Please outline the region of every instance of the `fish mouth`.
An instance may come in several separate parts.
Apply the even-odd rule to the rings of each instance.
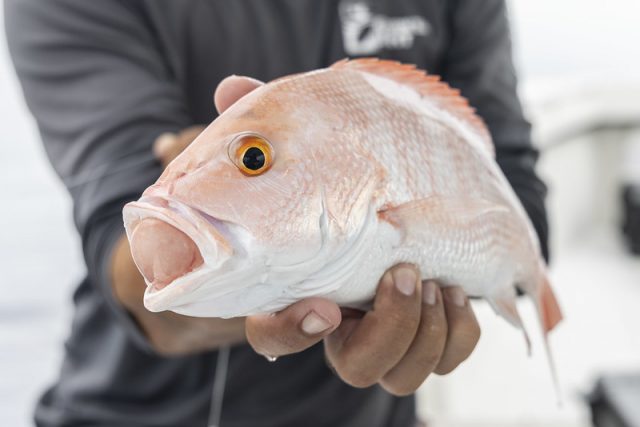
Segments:
[[[143,196],[138,201],[127,204],[123,212],[126,232],[130,242],[133,259],[148,285],[144,297],[144,304],[150,311],[162,311],[173,305],[178,297],[196,289],[206,281],[206,273],[219,268],[230,259],[234,252],[226,222],[170,198],[154,196]]]

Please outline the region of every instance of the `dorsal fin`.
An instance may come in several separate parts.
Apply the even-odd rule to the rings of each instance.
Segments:
[[[448,84],[440,80],[440,76],[428,74],[424,71],[418,69],[413,65],[390,60],[382,60],[375,58],[362,58],[352,60],[344,59],[333,64],[330,68],[338,69],[343,68],[352,69],[372,74],[389,79],[413,89],[420,95],[427,98],[438,106],[463,122],[469,124],[470,128],[477,133],[493,157],[495,150],[488,130],[483,120],[475,113],[475,109],[469,105],[468,100],[461,95],[459,90],[451,88]]]

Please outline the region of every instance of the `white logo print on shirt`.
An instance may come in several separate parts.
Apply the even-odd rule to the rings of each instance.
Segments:
[[[366,55],[375,53],[384,48],[399,49],[411,49],[416,36],[426,36],[431,30],[431,25],[422,17],[417,15],[404,17],[389,17],[372,13],[368,4],[364,2],[343,1],[339,8],[342,25],[343,40],[345,50],[348,55]]]

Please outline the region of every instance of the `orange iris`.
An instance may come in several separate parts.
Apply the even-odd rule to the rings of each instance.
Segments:
[[[235,164],[244,174],[252,176],[259,175],[269,169],[273,161],[273,150],[270,144],[262,137],[255,135],[245,135],[240,137],[237,141],[234,141],[235,151],[233,158]]]

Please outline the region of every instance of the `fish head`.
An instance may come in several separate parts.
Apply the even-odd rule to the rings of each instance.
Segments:
[[[146,281],[145,306],[152,311],[170,310],[195,316],[230,317],[277,310],[295,301],[294,286],[323,265],[329,255],[328,247],[338,247],[345,234],[330,231],[344,230],[346,224],[355,220],[352,200],[361,200],[347,191],[349,172],[342,169],[335,156],[348,141],[338,125],[342,120],[338,112],[317,98],[301,96],[304,85],[283,90],[281,81],[263,86],[246,95],[222,114],[183,152],[168,166],[157,182],[146,190],[138,201],[130,203],[124,208],[124,218],[134,260]],[[329,206],[340,207],[329,212]]]

